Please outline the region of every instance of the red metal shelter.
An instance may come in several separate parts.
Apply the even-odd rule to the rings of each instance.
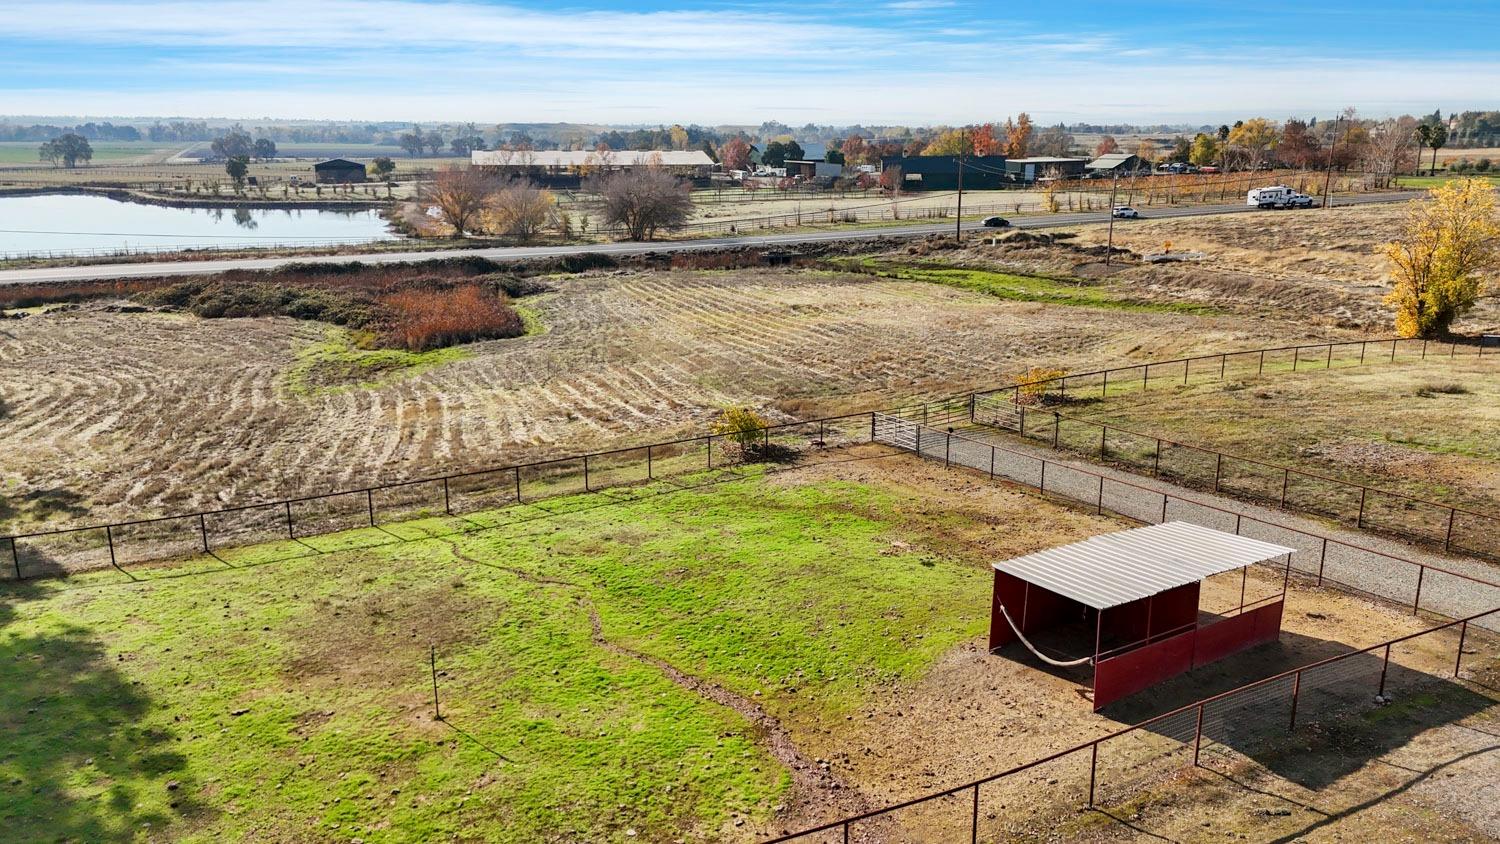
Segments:
[[[1094,710],[1184,672],[1252,646],[1278,638],[1293,549],[1184,522],[1169,522],[1100,536],[994,564],[995,573],[989,646],[992,651],[1018,640],[1046,663],[1063,667],[1089,665],[1094,668]],[[1241,570],[1239,607],[1206,622],[1199,606],[1201,583],[1206,577]],[[1073,624],[1093,629],[1092,655],[1064,660],[1047,655],[1032,640]],[[1249,567],[1285,557],[1280,593],[1245,603]]]

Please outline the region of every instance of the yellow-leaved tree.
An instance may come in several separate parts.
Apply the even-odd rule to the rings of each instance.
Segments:
[[[1500,221],[1497,217],[1494,187],[1484,180],[1468,179],[1449,181],[1430,191],[1427,202],[1413,202],[1399,239],[1384,245],[1382,250],[1390,265],[1394,286],[1384,301],[1395,309],[1395,327],[1402,337],[1429,337],[1447,335],[1453,321],[1473,307],[1484,286],[1486,274],[1500,264]]]

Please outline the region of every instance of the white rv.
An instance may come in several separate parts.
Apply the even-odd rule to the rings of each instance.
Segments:
[[[1247,205],[1263,209],[1282,209],[1300,207],[1311,207],[1312,201],[1310,197],[1295,191],[1286,185],[1274,185],[1249,190],[1247,194]]]

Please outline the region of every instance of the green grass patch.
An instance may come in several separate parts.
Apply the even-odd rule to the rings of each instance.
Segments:
[[[545,334],[549,329],[546,323],[536,309],[511,299],[510,306],[520,317],[524,326],[524,332],[525,336]]]
[[[1069,306],[1131,311],[1200,314],[1214,314],[1217,310],[1205,305],[1176,302],[1153,302],[1136,300],[1114,288],[1078,281],[979,269],[920,264],[903,264],[864,258],[860,268],[885,278],[942,284],[1012,301],[1039,302]]]
[[[468,357],[471,353],[463,347],[456,346],[421,352],[413,352],[400,349],[374,349],[361,347],[362,334],[344,329],[328,329],[323,341],[307,345],[297,351],[296,360],[285,376],[287,384],[292,393],[301,394],[356,388],[368,388],[413,375],[431,368]]]
[[[764,823],[791,781],[742,716],[675,684],[637,651],[742,694],[789,723],[836,726],[875,692],[919,677],[944,651],[984,631],[988,581],[982,561],[942,551],[942,524],[928,534],[908,521],[909,496],[892,489],[848,482],[777,484],[751,473],[745,478],[611,506],[565,507],[552,516],[507,519],[496,510],[491,531],[357,548],[370,529],[320,538],[320,546],[347,549],[319,555],[286,542],[221,554],[219,571],[170,578],[171,569],[142,569],[151,579],[129,584],[115,571],[0,588],[0,820],[10,841],[433,840],[627,840],[714,838],[737,816]],[[428,647],[436,646],[445,724],[432,720]],[[442,527],[428,518],[390,531],[416,537]],[[608,641],[628,651],[601,646],[591,636],[591,611]]]

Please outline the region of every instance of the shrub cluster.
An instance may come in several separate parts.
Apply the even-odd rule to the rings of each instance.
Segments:
[[[399,347],[414,351],[422,351],[479,340],[521,336],[525,331],[524,322],[502,294],[475,284],[447,288],[407,289],[382,296],[379,301],[386,315],[377,332],[383,345]]]

